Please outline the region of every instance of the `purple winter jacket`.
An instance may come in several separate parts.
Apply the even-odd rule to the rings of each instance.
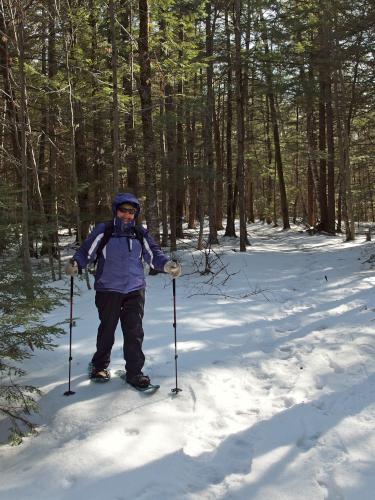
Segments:
[[[110,291],[126,293],[145,288],[145,282],[142,258],[153,268],[163,272],[165,264],[169,259],[144,227],[143,248],[140,241],[136,238],[134,230],[135,220],[127,224],[116,216],[117,207],[125,202],[134,206],[137,210],[135,218],[139,215],[140,207],[138,199],[132,193],[120,193],[115,196],[112,204],[113,220],[113,234],[103,249],[97,263],[94,287],[96,291]],[[106,223],[98,223],[74,255],[73,258],[81,268],[85,268],[89,263],[95,261],[97,249],[105,231]]]

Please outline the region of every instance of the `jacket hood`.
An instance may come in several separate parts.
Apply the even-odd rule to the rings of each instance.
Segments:
[[[126,203],[130,204],[136,208],[135,218],[139,216],[140,210],[140,204],[137,198],[131,193],[119,193],[113,198],[112,205],[112,212],[114,217],[116,216],[117,208],[120,205]]]

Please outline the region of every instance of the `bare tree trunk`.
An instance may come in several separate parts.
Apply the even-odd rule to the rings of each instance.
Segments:
[[[326,161],[326,111],[325,107],[326,95],[326,86],[324,69],[320,66],[319,75],[319,157],[319,194],[320,216],[319,230],[327,231],[328,218],[327,195],[327,184]]]
[[[79,245],[82,241],[80,210],[78,192],[78,181],[76,167],[76,127],[74,111],[74,85],[70,59],[70,50],[75,46],[75,40],[74,29],[72,23],[75,17],[68,0],[67,1],[67,9],[69,13],[69,21],[68,30],[66,27],[60,10],[57,10],[57,14],[63,30],[63,35],[65,55],[65,63],[67,74],[70,114],[70,145],[71,149],[70,153],[71,159],[71,172],[74,202],[74,207],[77,231],[77,241]]]
[[[14,161],[16,168],[17,175],[21,180],[20,162],[21,164],[21,142],[20,133],[18,129],[18,122],[16,104],[14,92],[12,87],[10,74],[12,61],[9,53],[8,40],[9,35],[6,20],[6,14],[3,2],[1,2],[0,17],[0,29],[2,36],[0,36],[0,68],[3,78],[4,93],[2,93],[5,100],[5,113],[8,119],[10,126],[10,135],[13,152]]]
[[[229,27],[228,13],[229,7],[225,11],[226,50],[227,60],[227,110],[226,133],[226,173],[227,195],[227,218],[226,223],[225,236],[232,237],[236,237],[235,228],[234,197],[233,176],[232,153],[232,123],[233,119],[232,102],[232,66],[231,43],[231,33]]]
[[[81,217],[80,216],[81,229],[81,233],[83,240],[87,237],[92,219],[92,215],[89,208],[89,199],[88,195],[89,191],[89,177],[87,155],[87,145],[86,129],[83,109],[82,108],[82,103],[76,99],[74,101],[74,111],[76,127],[75,138],[75,148],[76,152],[75,159],[76,163],[75,170],[77,173],[77,180],[78,184],[86,187],[79,189],[78,195]]]
[[[187,118],[186,122],[187,126],[187,154],[188,168],[189,190],[189,206],[188,229],[195,229],[197,210],[197,175],[195,163],[196,126],[196,114],[194,106],[190,112],[190,105],[187,108]],[[194,102],[196,97],[197,76],[195,73],[193,87],[193,92]]]
[[[270,54],[268,46],[267,36],[265,31],[263,31],[262,36],[264,44],[265,53],[267,60],[265,64],[265,72],[267,84],[267,91],[269,100],[271,119],[273,127],[273,131],[275,154],[275,159],[279,185],[280,198],[280,202],[283,221],[283,229],[289,229],[290,227],[289,221],[288,204],[285,185],[281,152],[279,134],[279,129],[275,103],[275,100],[273,86],[272,69],[269,59]]]
[[[159,145],[160,155],[161,177],[161,217],[162,227],[161,246],[168,246],[168,208],[167,191],[168,187],[167,170],[166,152],[165,129],[165,115],[164,92],[163,84],[161,82],[161,94],[159,108],[160,123],[159,130]]]
[[[26,123],[26,111],[27,107],[26,92],[26,88],[24,42],[24,17],[25,11],[21,1],[17,0],[16,5],[16,15],[17,19],[13,19],[15,40],[18,55],[20,99],[19,102],[19,121],[21,149],[21,181],[22,203],[22,266],[25,282],[25,292],[28,298],[33,298],[32,283],[33,280],[29,244],[29,231],[28,208],[28,167],[27,152]]]
[[[245,195],[245,175],[244,177],[245,164],[244,160],[245,144],[244,116],[243,87],[242,62],[241,51],[241,4],[240,0],[235,0],[234,4],[235,8],[234,26],[235,42],[235,66],[236,84],[235,88],[236,98],[237,124],[237,180],[239,192],[239,208],[240,230],[240,252],[246,252],[246,245],[248,244],[246,230]]]
[[[184,213],[185,187],[185,169],[184,146],[184,135],[183,131],[184,115],[184,99],[183,94],[184,90],[183,83],[183,78],[179,76],[177,84],[176,113],[176,167],[178,170],[178,174],[176,180],[176,234],[177,238],[183,238],[183,229],[182,224]],[[178,32],[178,37],[181,47],[183,46],[184,36],[183,27],[180,25]],[[182,51],[180,48],[178,58],[181,65]]]
[[[313,66],[310,60],[308,76],[306,80],[305,72],[303,64],[300,65],[300,77],[304,93],[304,110],[306,114],[306,124],[307,146],[308,157],[307,166],[307,221],[310,227],[315,226],[316,219],[315,208],[315,200],[320,201],[317,197],[319,182],[319,178],[316,158],[317,157],[314,121],[313,92],[314,83]]]
[[[168,82],[165,86],[165,104],[166,126],[167,157],[169,180],[168,184],[169,200],[169,211],[170,233],[170,241],[171,251],[176,251],[177,225],[177,214],[176,210],[177,200],[176,161],[176,123],[175,108],[172,94],[174,89],[172,87]]]
[[[307,221],[310,227],[313,227],[315,223],[314,206],[314,200],[315,196],[314,189],[314,183],[313,174],[311,166],[311,161],[309,158],[308,162],[307,173]]]
[[[205,150],[207,165],[207,188],[209,193],[208,200],[209,226],[209,244],[218,244],[215,215],[216,217],[215,202],[216,195],[215,190],[215,175],[214,166],[213,143],[213,106],[214,102],[213,83],[213,63],[212,59],[213,51],[213,42],[216,20],[216,10],[212,14],[211,4],[209,1],[206,5],[207,9],[206,22],[206,56],[208,60],[206,71],[207,94],[205,124]]]
[[[119,190],[119,177],[120,155],[119,119],[118,98],[118,79],[117,75],[118,57],[115,23],[115,15],[114,0],[109,0],[108,6],[109,8],[110,32],[111,36],[111,58],[112,80],[112,125],[113,163],[112,167],[113,169],[113,184],[112,188],[114,194]]]
[[[333,112],[332,103],[331,78],[330,74],[327,78],[326,95],[326,113],[327,135],[327,152],[328,156],[327,163],[327,186],[328,190],[327,207],[327,229],[329,233],[334,234],[335,232],[335,161],[334,138]]]
[[[252,160],[250,158],[250,153],[251,143],[253,142],[252,115],[253,99],[250,108],[249,97],[249,68],[251,59],[250,48],[251,23],[252,19],[252,6],[253,4],[251,0],[247,0],[246,24],[245,45],[245,51],[243,92],[245,123],[245,152],[246,160],[245,164],[246,170],[246,189],[245,193],[247,221],[251,222],[255,222],[254,211],[253,176]],[[253,97],[254,89],[255,64],[252,64],[252,95]]]
[[[122,42],[121,50],[124,58],[128,65],[128,70],[124,72],[123,81],[123,94],[128,98],[128,102],[124,117],[125,135],[125,159],[127,167],[127,181],[128,189],[137,195],[139,187],[138,170],[138,164],[136,150],[135,135],[134,112],[134,104],[133,87],[134,77],[133,51],[132,28],[132,7],[131,2],[125,4],[122,19],[123,30],[121,30]]]
[[[95,224],[100,221],[104,214],[102,214],[103,200],[105,196],[105,190],[102,182],[103,174],[105,171],[104,147],[103,114],[101,104],[98,97],[99,91],[97,80],[94,75],[98,74],[100,63],[98,55],[98,8],[94,0],[90,0],[90,15],[91,37],[91,58],[92,64],[91,68],[93,77],[92,80],[92,110],[93,159],[92,178],[91,182],[90,195],[91,200],[90,204],[93,208],[92,213]]]
[[[224,173],[221,142],[220,125],[220,96],[218,96],[218,103],[217,107],[219,108],[217,110],[214,102],[214,112],[213,116],[214,122],[214,141],[215,145],[216,167],[216,174],[215,178],[216,188],[216,230],[223,230],[222,220],[223,216],[223,171]]]
[[[148,228],[158,242],[160,237],[156,175],[156,155],[154,139],[152,112],[151,79],[151,66],[149,48],[149,35],[148,31],[149,17],[148,0],[139,0],[139,35],[138,44],[140,71],[139,92],[141,103],[141,110],[143,137],[144,165],[146,199],[145,208],[146,217]]]
[[[274,168],[273,165],[273,153],[270,134],[270,129],[271,125],[270,120],[270,112],[269,99],[267,96],[266,101],[266,117],[264,121],[265,123],[265,138],[267,153],[267,160],[268,170],[266,192],[264,196],[266,202],[265,213],[266,223],[271,224],[273,219],[275,228],[278,224],[277,221],[276,210],[276,206],[274,192],[275,194],[274,182],[272,173]]]
[[[56,132],[57,108],[54,96],[50,91],[48,99],[48,111],[49,109],[48,126],[49,160],[48,167],[48,175],[49,193],[47,215],[50,219],[53,232],[51,235],[51,244],[53,253],[58,259],[58,276],[61,280],[61,256],[60,251],[58,230],[59,226],[58,216],[57,191],[57,155]],[[56,13],[54,0],[48,0],[48,69],[49,89],[52,90],[51,82],[57,72],[56,43]]]
[[[353,214],[353,207],[351,181],[352,174],[351,169],[349,153],[349,139],[348,135],[347,122],[344,118],[343,109],[345,109],[345,105],[346,101],[344,93],[345,92],[343,79],[341,69],[337,69],[334,80],[335,96],[335,103],[337,123],[337,131],[340,160],[341,193],[342,205],[342,213],[345,225],[346,239],[347,241],[351,241],[355,239],[355,228]],[[339,82],[341,91],[339,94]]]

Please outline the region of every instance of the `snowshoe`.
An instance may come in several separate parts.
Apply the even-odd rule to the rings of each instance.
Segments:
[[[131,375],[126,373],[122,370],[118,370],[120,371],[116,372],[119,376],[135,389],[139,391],[148,393],[152,393],[159,389],[161,385],[156,385],[151,383],[149,376],[145,375],[141,372],[141,373],[135,375]]]
[[[93,363],[89,363],[88,372],[90,380],[101,383],[103,382],[107,382],[111,379],[109,370],[105,369],[97,369],[91,364]]]
[[[133,386],[135,388],[139,390],[145,389],[149,386],[151,382],[149,376],[142,374],[144,373],[140,373],[136,375],[132,375],[126,374],[126,382]]]

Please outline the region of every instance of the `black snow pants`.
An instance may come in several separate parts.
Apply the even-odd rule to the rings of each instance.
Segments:
[[[98,310],[100,322],[97,337],[96,352],[91,360],[93,365],[97,370],[107,368],[110,362],[110,356],[115,338],[115,332],[119,319],[121,322],[121,326],[123,334],[123,350],[126,372],[133,376],[140,373],[144,365],[145,357],[142,350],[142,346],[144,335],[142,324],[144,309],[145,291],[143,289],[124,294],[117,292],[96,292],[95,303]]]

